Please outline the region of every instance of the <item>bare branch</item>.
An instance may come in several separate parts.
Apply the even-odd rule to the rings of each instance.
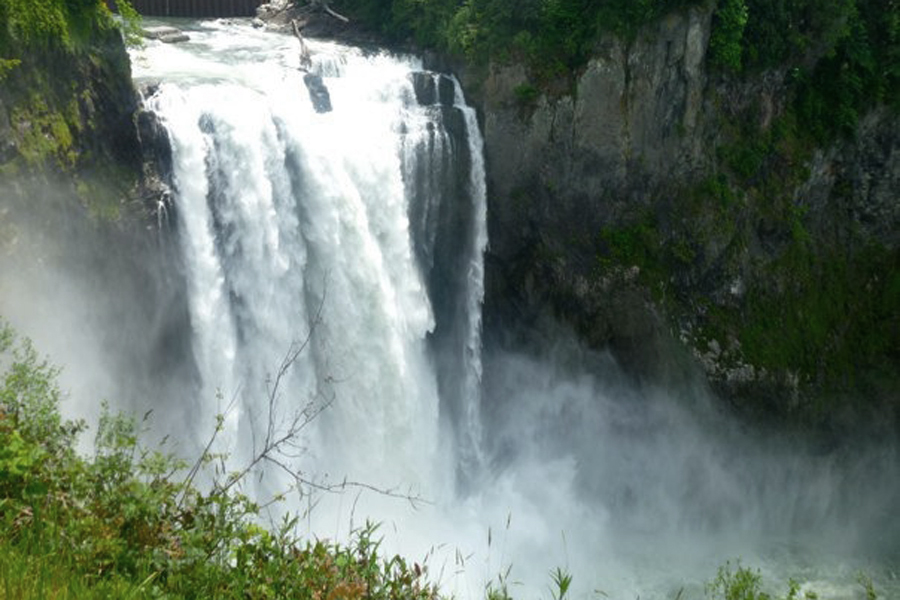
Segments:
[[[222,428],[222,423],[226,415],[230,413],[237,401],[241,387],[237,388],[224,412],[216,416],[216,426],[209,438],[205,447],[189,471],[182,484],[181,496],[177,503],[179,509],[184,501],[186,495],[202,466],[211,454],[211,449]]]
[[[345,479],[338,483],[322,483],[307,479],[276,458],[268,455],[265,460],[280,468],[294,479],[300,493],[302,487],[307,487],[317,491],[332,494],[339,494],[351,489],[371,491],[379,495],[408,501],[415,510],[419,504],[433,505],[432,501],[426,499],[409,489],[405,493],[397,488],[382,488],[366,483]]]
[[[232,410],[238,399],[238,391],[232,398],[225,412],[217,417],[216,427],[200,456],[191,468],[183,483],[182,495],[178,503],[180,507],[202,466],[212,458],[218,460],[216,467],[217,478],[213,483],[214,493],[226,493],[243,481],[262,464],[268,463],[283,471],[294,481],[292,486],[303,496],[306,490],[335,494],[351,489],[370,491],[380,495],[408,501],[414,509],[420,504],[432,504],[410,490],[403,492],[395,488],[381,488],[367,483],[345,479],[338,483],[326,483],[305,478],[301,472],[291,467],[286,460],[298,458],[305,450],[299,442],[302,432],[327,409],[335,402],[335,396],[325,397],[320,393],[300,409],[293,412],[288,419],[282,420],[278,412],[282,385],[293,367],[312,342],[317,327],[321,324],[326,294],[323,292],[307,333],[302,340],[293,342],[282,358],[274,375],[266,380],[267,405],[265,434],[261,449],[256,447],[254,441],[253,457],[239,470],[228,475],[224,455],[214,455],[211,450],[222,428],[224,418]],[[286,496],[286,490],[264,504],[264,508]],[[299,35],[299,29],[295,21],[294,26]]]

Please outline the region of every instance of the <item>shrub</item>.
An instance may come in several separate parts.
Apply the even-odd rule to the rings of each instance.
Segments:
[[[713,63],[731,71],[738,72],[742,69],[742,39],[749,15],[747,7],[744,0],[721,0],[714,16],[714,23],[709,44],[709,50]]]
[[[0,595],[15,597],[77,596],[84,597],[164,596],[171,598],[352,598],[428,600],[437,596],[436,588],[425,580],[424,569],[397,556],[385,559],[380,556],[376,525],[367,524],[345,545],[300,540],[294,533],[297,518],[286,518],[270,531],[257,526],[262,508],[238,491],[240,479],[230,474],[223,482],[211,474],[212,485],[205,493],[191,485],[197,470],[205,468],[215,458],[206,451],[190,471],[185,462],[169,454],[142,446],[136,421],[103,408],[96,435],[94,456],[82,457],[74,449],[77,436],[85,427],[83,423],[62,420],[58,408],[61,395],[55,381],[57,370],[38,355],[28,340],[19,342],[7,324],[0,322],[0,563]]]

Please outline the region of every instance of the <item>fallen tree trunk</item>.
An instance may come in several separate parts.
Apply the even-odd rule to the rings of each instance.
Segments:
[[[312,66],[311,53],[301,33],[301,29],[296,20],[292,20],[291,23],[294,35],[298,39],[300,46],[300,69],[308,73]]]

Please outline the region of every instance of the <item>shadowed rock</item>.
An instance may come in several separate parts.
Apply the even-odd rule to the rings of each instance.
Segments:
[[[440,104],[446,106],[453,106],[455,99],[455,87],[453,81],[446,75],[427,72],[414,72],[411,76],[417,101],[420,105],[425,106],[436,104]]]
[[[308,73],[304,75],[304,82],[308,90],[313,107],[317,113],[326,113],[332,111],[332,106],[329,92],[322,79],[319,75]]]

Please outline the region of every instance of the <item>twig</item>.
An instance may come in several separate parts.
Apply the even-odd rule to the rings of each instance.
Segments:
[[[335,18],[345,23],[349,23],[350,21],[348,18],[336,12],[332,9],[326,4],[321,4],[322,8],[326,13]]]

